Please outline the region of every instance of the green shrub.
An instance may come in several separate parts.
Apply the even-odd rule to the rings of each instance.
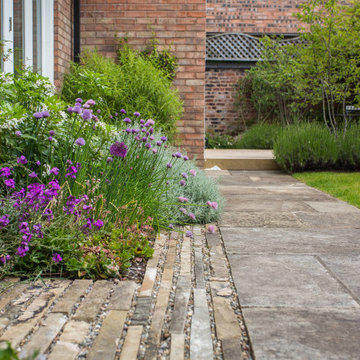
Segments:
[[[306,123],[308,124],[291,125],[284,129],[278,137],[274,145],[274,152],[276,160],[281,168],[290,172],[310,170],[323,170],[336,167],[339,152],[338,145],[335,136],[330,133],[328,129],[323,126],[316,123]]]
[[[347,170],[356,170],[360,169],[360,124],[354,124],[347,130],[345,136],[340,135],[338,140],[339,148],[339,156],[337,162],[337,168]]]
[[[219,134],[215,133],[215,134],[211,133],[207,133],[206,136],[206,147],[210,149],[231,149],[235,148],[236,140],[233,136],[225,134]]]
[[[72,102],[77,97],[86,99],[95,98],[102,113],[98,116],[104,121],[110,123],[116,123],[118,119],[116,115],[121,109],[125,109],[129,115],[141,109],[144,119],[153,118],[171,140],[177,132],[176,123],[180,118],[182,113],[182,103],[176,90],[167,76],[152,63],[152,59],[142,56],[125,45],[119,53],[119,64],[115,63],[112,59],[104,57],[96,52],[85,52],[81,58],[81,64],[71,63],[70,71],[65,77],[62,92],[62,98],[68,102]]]
[[[249,129],[243,134],[238,142],[237,141],[236,147],[240,149],[272,149],[275,141],[278,136],[282,130],[282,126],[278,124],[256,124]]]

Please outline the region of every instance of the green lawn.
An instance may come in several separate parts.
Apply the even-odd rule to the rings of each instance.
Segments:
[[[307,172],[303,173],[297,173],[293,174],[294,177],[310,186],[311,186],[327,193],[335,197],[343,200],[355,206],[360,208],[360,172],[349,173],[331,172]]]

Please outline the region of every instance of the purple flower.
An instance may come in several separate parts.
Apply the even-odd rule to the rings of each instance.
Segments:
[[[9,177],[11,174],[11,169],[8,167],[4,167],[0,169],[0,177]]]
[[[110,154],[117,157],[125,158],[126,155],[128,151],[128,147],[122,142],[121,143],[117,141],[115,143],[110,146]]]
[[[15,134],[17,137],[21,137],[22,135],[21,131],[16,131]]]
[[[197,173],[196,170],[192,169],[189,171],[192,176],[196,176]]]
[[[28,175],[30,176],[28,177],[32,178],[36,178],[38,176],[34,171]]]
[[[92,115],[92,112],[90,110],[86,109],[85,111],[84,109],[82,116],[83,120],[86,120],[91,119]]]
[[[4,181],[4,183],[7,187],[11,188],[15,188],[15,181],[12,179],[8,179]]]
[[[55,135],[55,131],[54,130],[50,130],[49,133],[50,136],[54,136]]]
[[[167,164],[167,168],[172,168],[172,164],[170,162],[168,163]]]
[[[75,101],[76,102],[81,104],[83,101],[81,98],[76,98]]]
[[[148,140],[146,136],[142,138],[143,143],[144,142],[148,142],[146,141]]]
[[[52,174],[56,176],[59,174],[59,169],[55,167],[51,169],[50,172]]]
[[[101,113],[101,110],[99,109],[98,108],[96,112],[99,114]]]
[[[181,207],[180,209],[179,207],[179,211],[186,215],[187,214],[187,210],[185,208]]]
[[[34,118],[39,119],[43,117],[43,113],[39,112],[35,112],[33,115]]]
[[[68,165],[72,165],[72,161],[68,159],[66,162]]]
[[[214,233],[215,232],[215,228],[214,225],[209,225],[208,228],[209,233]]]
[[[5,227],[9,224],[9,216],[10,215],[6,214],[1,217],[0,218],[0,229],[4,228]]]
[[[152,151],[155,155],[158,151],[156,148],[153,148]]]
[[[214,208],[216,210],[218,207],[218,203],[216,202],[207,201],[207,205],[210,207]]]
[[[185,155],[183,158],[184,162],[185,161],[189,160],[189,157]]]
[[[179,184],[182,186],[185,186],[186,185],[186,181],[184,180],[180,180]]]
[[[46,118],[50,116],[49,112],[45,110],[45,111],[42,112],[43,117]]]
[[[156,142],[157,146],[161,146],[162,144],[162,142],[160,141],[158,141]]]
[[[145,120],[141,119],[140,122],[140,124],[145,124]]]
[[[126,123],[131,123],[131,119],[129,118],[125,118],[123,121]]]
[[[38,162],[37,160],[35,164],[38,166],[42,165],[41,164],[41,163],[38,159]]]
[[[146,143],[145,146],[146,148],[150,149],[151,148],[151,144],[150,143]]]
[[[67,111],[70,113],[72,113],[73,112],[73,108],[72,107],[68,107]]]
[[[66,170],[68,171],[65,176],[66,177],[70,177],[74,179],[76,179],[76,174],[78,171],[77,167],[73,166],[71,166]]]
[[[134,114],[132,114],[136,117],[139,117],[140,115],[140,113],[138,112],[134,112]]]
[[[52,257],[52,259],[54,263],[58,263],[62,261],[62,258],[60,254],[56,253],[54,253]]]
[[[80,114],[82,110],[80,106],[75,106],[72,108],[72,112],[79,114]]]
[[[171,229],[174,229],[174,225],[173,224],[169,224],[169,226],[167,226]]]
[[[128,128],[124,131],[126,131],[126,133],[132,133],[132,129]]]
[[[126,110],[124,109],[122,109],[121,108],[120,113],[125,114],[126,114]]]
[[[3,265],[7,264],[5,263],[11,259],[11,256],[10,255],[6,255],[5,257],[5,255],[1,255],[0,257],[0,261]]]
[[[114,115],[115,115],[116,118],[118,115],[118,113],[116,111]]]
[[[17,160],[18,165],[19,164],[26,165],[28,161],[27,160],[25,156],[24,155],[20,156]]]
[[[92,99],[88,99],[90,100],[87,100],[83,106],[85,108],[89,108],[89,107],[94,105],[97,103]]]
[[[162,140],[160,141],[166,142],[167,141],[167,137],[166,136],[162,136],[160,139]]]
[[[81,137],[75,140],[75,144],[79,146],[80,147],[85,145],[85,141],[84,138]]]
[[[100,229],[104,226],[104,222],[100,219],[98,219],[98,220],[94,222],[94,226],[95,226],[99,229]]]
[[[18,255],[20,257],[24,257],[29,249],[29,247],[25,245],[23,245],[17,249],[16,255]]]
[[[176,158],[181,158],[182,156],[181,152],[177,152],[174,154]]]
[[[187,179],[188,177],[187,173],[184,172],[181,174],[183,178]]]
[[[88,214],[92,208],[92,206],[90,205],[83,205],[83,209],[85,212],[86,210]]]
[[[152,119],[148,119],[145,125],[147,127],[153,126],[155,123],[156,122]]]
[[[154,129],[152,128],[150,128],[149,131],[150,134],[153,134],[154,133]]]
[[[109,163],[109,162],[113,162],[113,158],[112,157],[108,157],[106,161]]]
[[[181,197],[178,197],[179,202],[184,203],[189,201],[189,199],[185,197],[179,196]]]
[[[52,142],[53,141],[53,137],[51,136],[49,136],[48,139],[49,142]]]
[[[186,237],[192,238],[193,237],[193,233],[191,231],[187,231],[186,233]]]
[[[195,214],[194,213],[190,213],[188,214],[189,216],[192,220],[196,220]]]

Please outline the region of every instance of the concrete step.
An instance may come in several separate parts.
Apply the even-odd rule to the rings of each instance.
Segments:
[[[259,150],[237,149],[205,149],[205,169],[217,166],[223,170],[278,170],[279,167],[274,158],[273,150]]]

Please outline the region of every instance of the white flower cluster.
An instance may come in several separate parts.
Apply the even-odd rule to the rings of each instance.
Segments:
[[[0,129],[9,130],[14,130],[18,129],[18,126],[24,123],[24,118],[16,119],[18,118],[14,118],[6,121],[2,124],[0,124]]]
[[[9,75],[8,77],[8,74],[3,72],[0,72],[0,81],[4,83],[10,83],[12,81]]]
[[[55,91],[55,89],[54,85],[47,81],[43,80],[39,79],[41,80],[37,80],[35,84],[36,87],[44,87],[46,91],[46,95],[54,95]]]

